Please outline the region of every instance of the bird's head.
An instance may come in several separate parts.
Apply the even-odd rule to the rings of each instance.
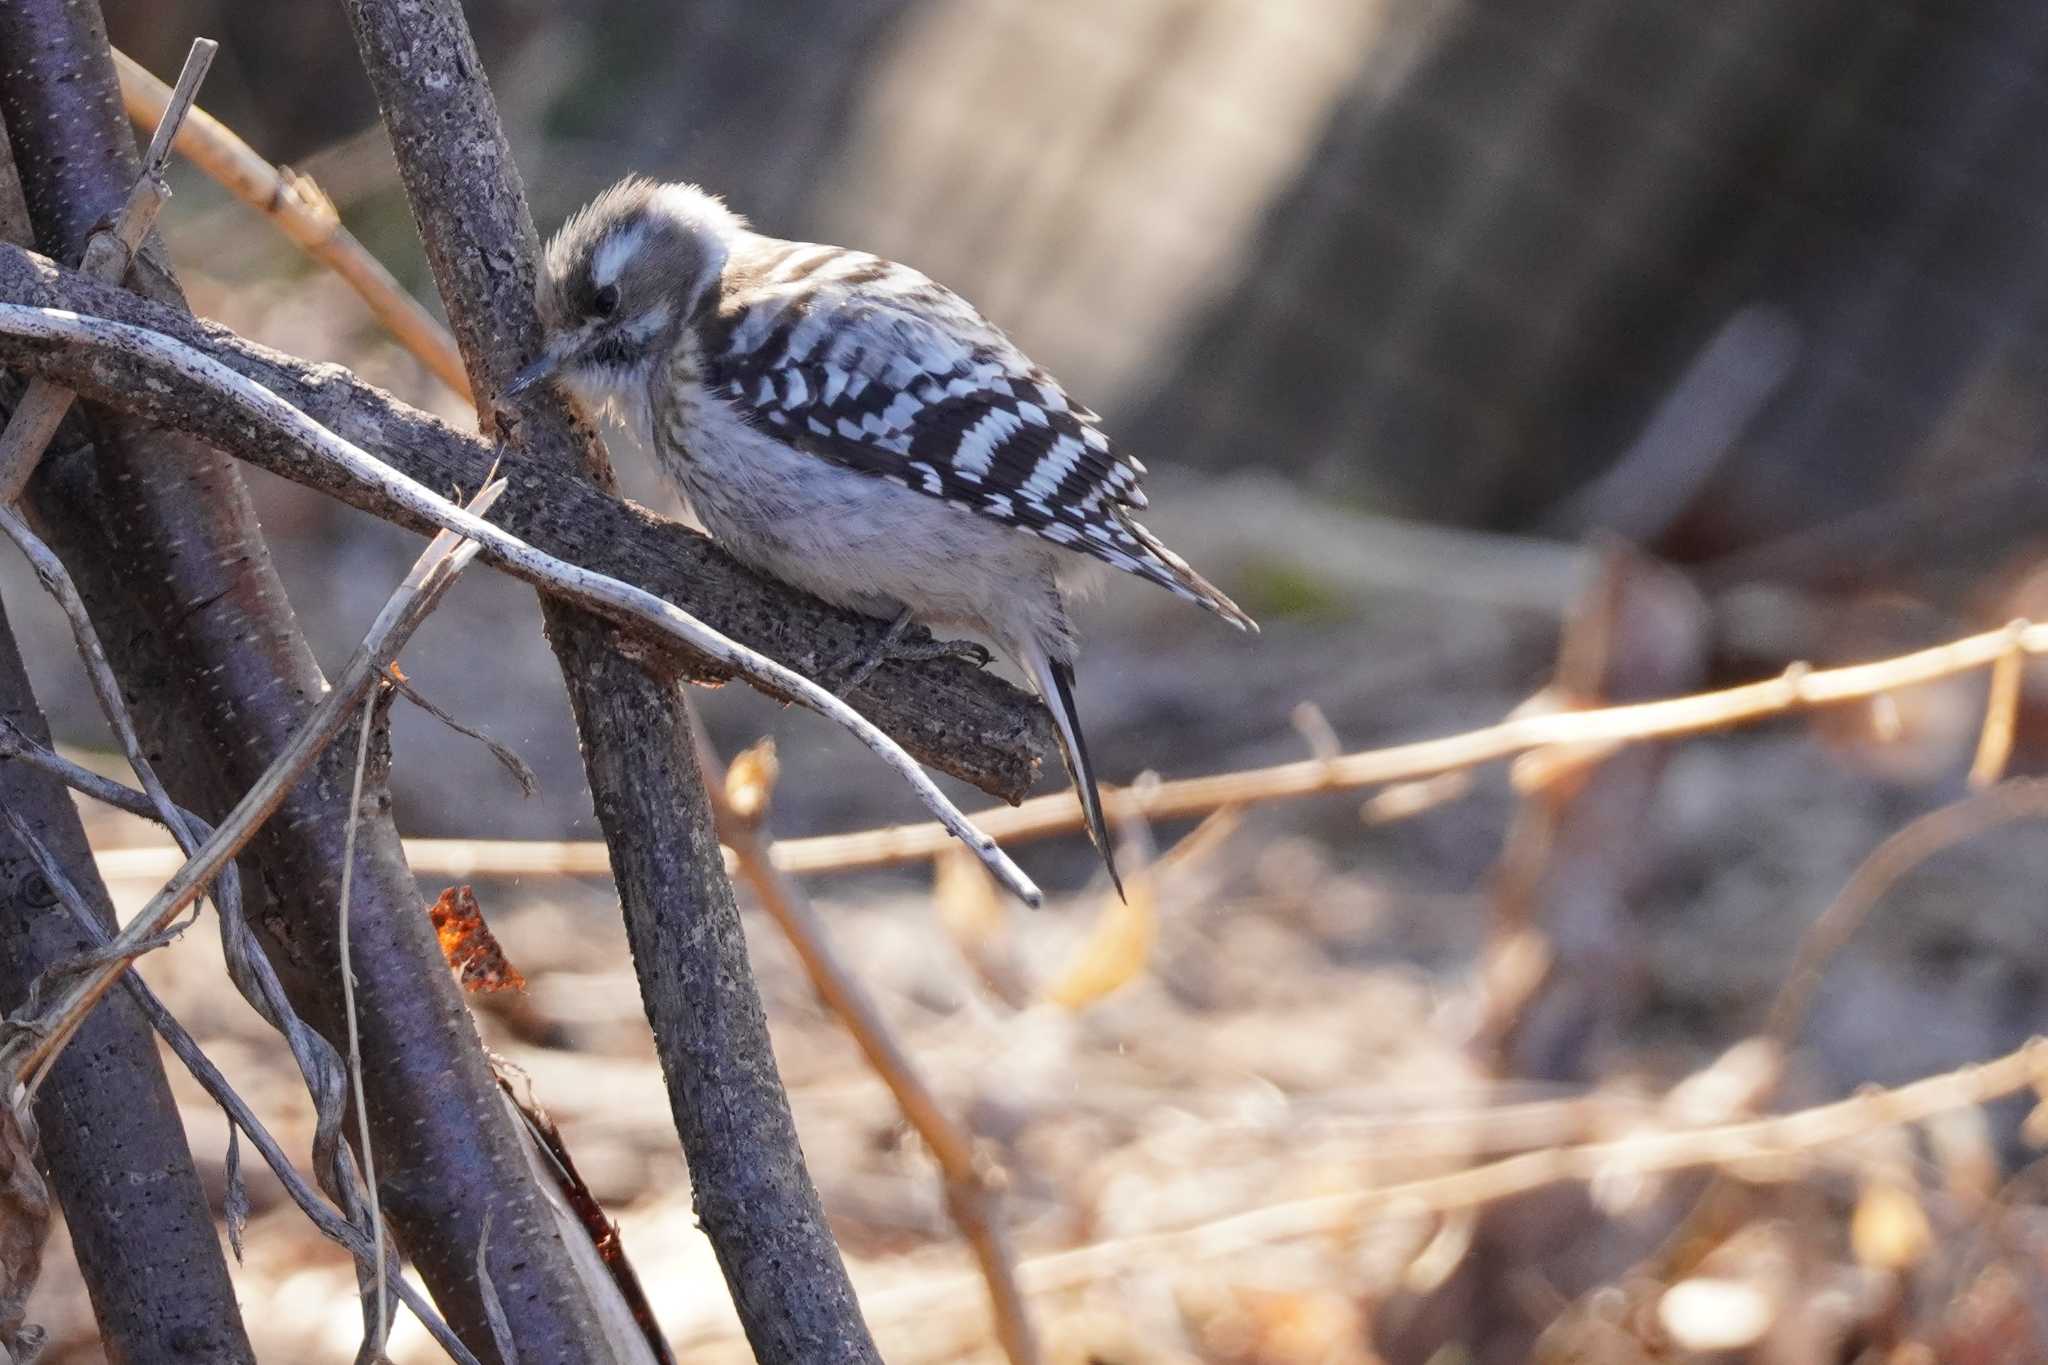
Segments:
[[[691,185],[631,177],[609,188],[571,218],[546,247],[536,299],[544,330],[544,351],[512,381],[515,394],[552,378],[595,407],[617,398],[635,398],[643,389],[655,360],[671,346],[678,327],[712,297],[732,240],[746,225],[717,198]]]

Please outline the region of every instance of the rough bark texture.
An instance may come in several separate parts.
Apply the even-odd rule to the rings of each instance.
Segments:
[[[733,894],[692,750],[691,723],[679,685],[644,673],[625,653],[607,622],[545,599],[544,615],[578,721],[594,803],[606,835],[647,1011],[690,1169],[695,1207],[719,1258],[754,1352],[763,1361],[879,1361],[803,1160],[752,974]],[[456,0],[349,0],[348,8],[440,290],[483,411],[494,411],[509,378],[538,351],[541,331],[532,300],[537,238],[479,58]],[[612,477],[601,446],[553,394],[543,394],[518,414],[517,441],[540,467],[571,475],[581,469],[607,493]]]
[[[617,878],[635,967],[654,1027],[673,1114],[688,1160],[695,1211],[715,1249],[756,1356],[761,1361],[822,1362],[878,1361],[798,1145],[717,838],[701,795],[680,806],[676,794],[702,786],[687,716],[680,707],[679,685],[653,683],[633,663],[585,632],[550,622],[551,638],[564,661],[586,671],[570,692],[595,802]]]
[[[31,488],[31,510],[77,577],[151,751],[179,802],[213,818],[270,763],[325,684],[291,612],[232,461],[119,413],[88,412],[96,449],[51,453]],[[578,1359],[594,1331],[581,1289],[537,1189],[404,863],[382,783],[368,784],[357,850],[353,936],[369,1104],[385,1211],[451,1324],[483,1359],[497,1358],[474,1272],[484,1213],[494,1213],[490,1266],[498,1297],[529,1359]],[[46,250],[67,258],[126,192],[137,167],[97,6],[89,0],[12,0],[0,8],[0,95],[38,237]],[[299,1010],[332,1038],[339,1035],[339,991],[332,940],[352,754],[337,747],[294,791],[245,858],[244,889]],[[183,306],[167,272],[146,262],[134,278],[168,306]]]
[[[825,663],[855,657],[882,627],[873,619],[842,612],[753,573],[732,560],[702,535],[614,496],[577,471],[544,459],[530,440],[503,449],[457,430],[330,365],[313,364],[257,345],[218,327],[59,267],[31,253],[0,246],[0,301],[66,309],[158,330],[200,349],[432,489],[478,488],[495,459],[512,484],[492,519],[556,557],[631,582],[682,606],[725,634],[813,676]],[[887,662],[848,700],[920,760],[1004,800],[1019,800],[1037,780],[1053,740],[1041,704],[1000,678],[959,661]],[[305,456],[296,446],[253,430],[191,388],[173,387],[122,357],[90,355],[0,336],[0,358],[189,434],[287,478],[424,533],[434,529],[391,505],[379,492]],[[729,676],[721,667],[670,643],[645,640],[665,665],[694,680],[719,681]]]
[[[115,1360],[254,1362],[214,1223],[149,1025],[125,994],[117,992],[89,1016],[37,1094],[43,1161],[61,1206],[106,1349]],[[14,1011],[40,972],[92,945],[12,831],[0,826],[0,1010]],[[0,803],[28,825],[110,931],[116,922],[75,806],[61,782],[23,763],[0,763]],[[0,616],[0,716],[41,744],[50,740],[10,630]]]

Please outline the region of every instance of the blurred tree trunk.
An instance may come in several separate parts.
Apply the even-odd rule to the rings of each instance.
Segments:
[[[2048,280],[2037,223],[2048,203],[2048,12],[2036,5],[1739,1],[1709,6],[1618,0],[1485,0],[1457,6],[1413,0],[1392,21],[1412,27],[1422,54],[1408,71],[1385,71],[1403,45],[1381,36],[1360,59],[1360,80],[1249,254],[1254,265],[1207,315],[1130,439],[1218,469],[1262,464],[1397,511],[1479,524],[1525,525],[1610,465],[1737,310],[1762,303],[1789,326],[1796,360],[1771,402],[1735,412],[1737,439],[1708,442],[1694,455],[1700,491],[1648,532],[1654,548],[1698,559],[1854,510],[1886,496],[2028,461],[2048,423]],[[1662,492],[1660,474],[1623,507]]]

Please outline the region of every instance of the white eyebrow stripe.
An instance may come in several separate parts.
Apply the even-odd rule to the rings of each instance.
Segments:
[[[592,281],[599,289],[612,284],[644,243],[646,232],[645,224],[636,223],[627,229],[614,233],[603,242],[595,253],[592,263]]]

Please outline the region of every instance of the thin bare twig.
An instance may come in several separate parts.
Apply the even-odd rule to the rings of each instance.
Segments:
[[[2048,778],[2013,779],[1921,815],[1885,838],[1860,864],[1837,895],[1807,929],[1795,953],[1794,961],[1769,1011],[1763,1035],[1783,1050],[1794,1043],[1825,968],[1886,893],[1902,878],[1940,852],[2002,826],[2023,820],[2048,818]]]
[[[213,180],[269,220],[292,244],[347,282],[389,334],[442,382],[466,401],[473,400],[460,355],[450,334],[341,223],[334,205],[309,177],[270,164],[224,124],[202,109],[195,109],[176,134],[175,148]],[[113,53],[128,116],[137,123],[160,122],[175,92],[118,49]]]
[[[1867,699],[1985,667],[2008,653],[2048,654],[2048,625],[2023,622],[1894,658],[1824,670],[1797,663],[1775,678],[1713,692],[1597,709],[1515,715],[1495,725],[1440,738],[1362,751],[1331,760],[1314,759],[1231,773],[1162,782],[1151,790],[1105,790],[1104,805],[1113,817],[1129,813],[1157,821],[1201,814],[1220,806],[1297,798],[1420,779],[1555,746],[1604,746],[1711,732],[1779,715]],[[910,825],[790,842],[776,862],[791,873],[866,868],[925,859],[945,845],[928,825]],[[993,837],[1015,841],[1080,829],[1082,817],[1070,792],[976,813],[975,821]]]
[[[494,1342],[505,1365],[518,1365],[519,1354],[510,1324],[499,1298],[489,1270],[488,1255],[491,1227],[495,1211],[487,1208],[483,1217],[483,1223],[476,1254],[476,1273]]]
[[[142,170],[112,225],[89,238],[80,263],[81,272],[117,284],[126,276],[134,255],[170,193],[163,179],[173,140],[188,113],[219,46],[209,38],[194,39],[175,89],[167,91]],[[74,400],[73,392],[39,377],[31,381],[0,437],[0,503],[10,504],[17,500]]]
[[[0,505],[0,529],[22,550],[45,589],[57,600],[67,619],[96,698],[133,772],[152,802],[154,813],[183,848],[192,846],[191,830],[158,778],[146,756],[109,661],[77,587],[59,557],[33,533],[13,506]],[[82,1012],[58,1023],[47,1039],[42,1059],[19,1074],[33,1091],[56,1056],[81,1026],[86,1013]],[[138,939],[138,949],[165,941],[159,932]],[[69,403],[69,394],[56,389]]]
[[[386,1251],[363,1077],[350,928],[352,878],[364,776],[379,696],[379,686],[368,687],[363,703],[344,840],[341,881],[337,913],[337,954],[341,975],[347,1043],[346,1060],[353,1093],[371,1234],[374,1244],[375,1317],[366,1351],[372,1361],[384,1357],[390,1318],[385,1286]]]
[[[1997,828],[2022,820],[2048,818],[2048,778],[2008,780],[1919,816],[1884,839],[1859,864],[1839,892],[1803,933],[1790,967],[1769,1008],[1759,1040],[1768,1047],[1767,1068],[1743,1098],[1743,1107],[1752,1112],[1770,1102],[1783,1080],[1783,1063],[1796,1040],[1827,967],[1895,884],[1938,853]],[[1731,1179],[1721,1173],[1706,1185],[1662,1242],[1653,1260],[1665,1275],[1680,1274],[1717,1241],[1735,1207]]]
[[[612,620],[645,626],[678,641],[775,690],[792,697],[847,729],[901,776],[946,829],[976,853],[1003,885],[1026,904],[1040,904],[1040,891],[991,838],[974,826],[892,739],[833,694],[806,677],[718,633],[682,609],[632,585],[558,560],[488,522],[478,519],[324,427],[273,394],[201,352],[170,337],[125,324],[0,303],[0,331],[90,349],[111,348],[150,359],[211,392],[219,401],[258,423],[285,430],[295,440],[360,480],[377,485],[395,502],[438,526],[477,541],[495,565]]]
[[[1992,665],[1985,715],[1969,776],[1972,786],[1986,788],[1997,783],[2004,774],[2014,746],[2024,677],[2025,656],[2017,646],[1997,658]],[[2024,628],[2023,623],[2016,623],[2008,628],[2016,634]]]
[[[1040,1358],[1036,1337],[1016,1276],[1014,1254],[999,1210],[1000,1193],[969,1137],[949,1116],[894,1036],[876,1004],[835,950],[827,926],[799,887],[773,864],[759,828],[760,807],[748,815],[737,809],[727,788],[727,770],[709,744],[691,709],[700,765],[719,836],[760,903],[789,940],[821,1000],[840,1019],[940,1168],[948,1210],[976,1257],[986,1282],[997,1335],[1012,1365],[1031,1365]]]
[[[59,604],[72,631],[91,687],[124,757],[153,806],[158,818],[182,845],[190,843],[190,830],[147,758],[110,663],[82,597],[60,558],[34,533],[14,508],[0,505],[0,531],[12,539],[30,563],[42,585]]]
[[[539,780],[529,765],[512,749],[481,730],[464,723],[429,699],[407,680],[387,670],[386,678],[402,696],[429,716],[451,730],[483,746],[520,787],[523,796],[532,797],[538,789]]]
[[[359,1224],[367,1225],[368,1215],[361,1182],[340,1135],[346,1102],[347,1077],[340,1056],[327,1040],[299,1019],[243,913],[237,868],[229,862],[214,887],[224,954],[231,979],[258,1014],[284,1037],[315,1106],[314,1161],[322,1185],[339,1208],[351,1235],[344,1241],[367,1269],[370,1243]],[[44,770],[74,790],[113,807],[169,826],[164,814],[146,794],[93,773],[43,747],[11,724],[0,723],[0,755]],[[189,853],[196,853],[213,828],[190,811],[179,811],[176,836]],[[321,1208],[308,1213],[327,1231]],[[268,1136],[251,1132],[261,1148]]]
[[[0,1045],[0,1074],[33,1075],[62,1046],[61,1030],[80,1018],[115,983],[128,960],[199,896],[279,805],[290,788],[346,724],[352,708],[479,550],[476,543],[449,531],[436,537],[382,610],[333,687],[268,770],[172,880],[133,917],[113,943],[123,955],[67,987],[32,1026],[19,1030]],[[504,488],[501,481],[478,496],[493,498]],[[488,525],[465,513],[478,526]]]
[[[1435,739],[1319,759],[1104,791],[1104,805],[1113,817],[1139,816],[1156,821],[1202,815],[1225,806],[1285,800],[1421,780],[1551,747],[1622,745],[1726,729],[1785,714],[1865,700],[1984,668],[2007,657],[2048,654],[2048,624],[2021,623],[1901,656],[1821,671],[1797,664],[1777,678],[1718,691],[1649,702],[1582,710],[1519,714],[1497,724]],[[411,838],[404,845],[415,868],[443,874],[604,876],[610,869],[601,841],[533,841]],[[867,869],[927,860],[953,843],[943,826],[923,823],[773,842],[769,853],[777,870],[794,875]],[[990,837],[1012,843],[1080,830],[1083,820],[1071,792],[973,812],[969,818]],[[111,850],[99,855],[108,877],[157,876],[169,855],[157,850]]]
[[[350,1251],[359,1263],[370,1259],[370,1242],[358,1229],[316,1192],[251,1108],[159,998],[132,969],[122,974],[121,984],[154,1029],[227,1116],[233,1128],[248,1137],[291,1198],[321,1234]],[[90,941],[103,948],[113,941],[54,857],[12,810],[0,810],[48,883]],[[108,788],[124,795],[114,804],[146,817],[155,813],[145,794],[107,781],[63,761],[9,728],[7,756],[36,761],[31,754],[40,754],[56,761],[39,764],[69,783],[78,773],[95,780],[88,794],[104,796]],[[458,1365],[478,1365],[474,1357],[428,1303],[392,1266],[385,1272],[391,1289]]]

